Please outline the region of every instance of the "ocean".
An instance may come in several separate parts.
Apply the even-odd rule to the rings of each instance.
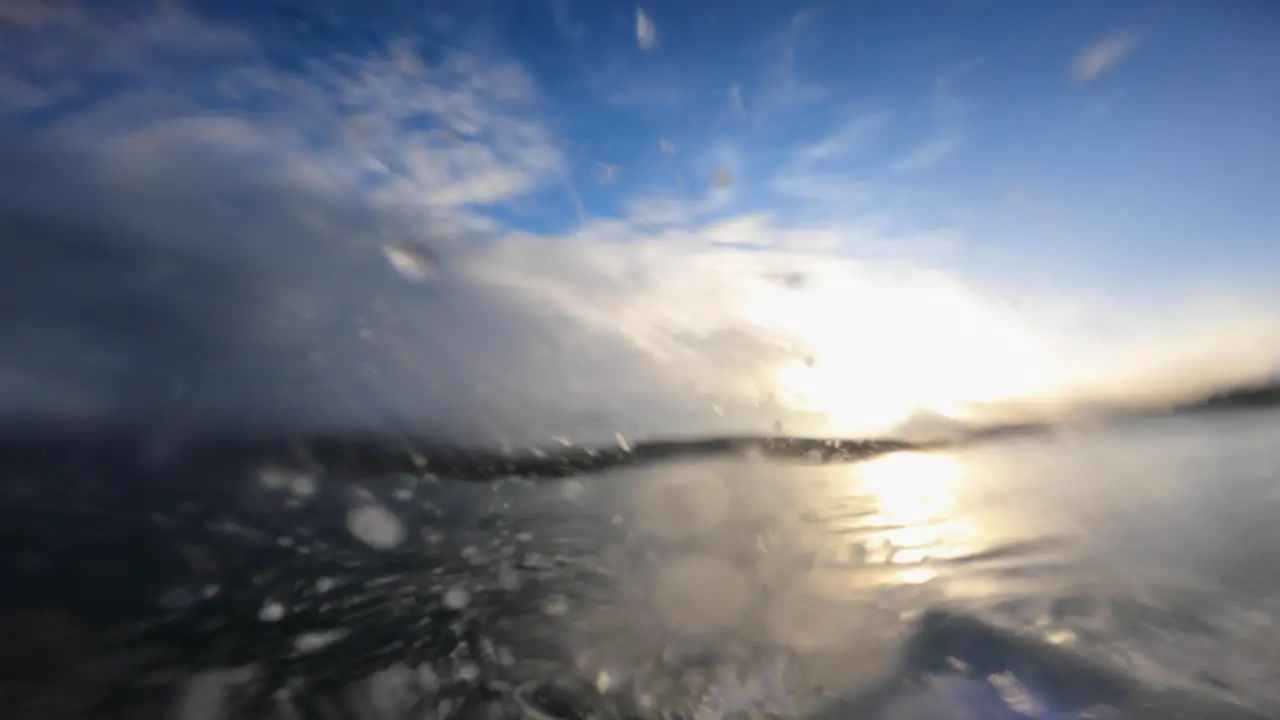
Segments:
[[[28,717],[810,717],[997,717],[932,711],[848,710],[848,705],[903,673],[903,656],[938,613],[979,622],[988,663],[992,647],[1022,645],[1069,657],[1107,684],[1128,683],[1209,703],[1186,717],[1267,717],[1280,713],[1280,564],[1276,563],[1280,413],[1252,410],[1079,427],[944,450],[881,452],[855,462],[722,449],[549,478],[506,476],[463,482],[430,470],[373,477],[267,463],[242,473],[211,464],[175,478],[175,465],[160,463],[162,484],[132,480],[124,466],[11,461],[6,497],[4,623],[14,641],[1,659],[5,702]],[[36,470],[57,467],[67,490],[55,496]],[[930,639],[939,653],[964,632],[949,630]],[[1126,717],[1177,717],[1131,711]]]

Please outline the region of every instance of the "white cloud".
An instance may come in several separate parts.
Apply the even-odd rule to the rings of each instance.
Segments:
[[[1165,328],[1137,347],[1122,342],[1150,321],[1111,303],[1090,316],[1128,317],[1123,331],[1097,336],[1046,311],[1056,300],[1030,293],[1017,308],[943,264],[907,250],[952,241],[945,231],[909,229],[875,217],[798,229],[763,213],[731,213],[733,194],[749,170],[740,149],[727,141],[694,158],[708,189],[703,200],[637,199],[624,220],[590,219],[562,236],[538,236],[501,227],[482,208],[561,180],[564,164],[536,111],[537,90],[519,65],[457,52],[427,65],[405,44],[362,56],[314,62],[303,72],[279,72],[235,31],[170,18],[162,20],[220,63],[201,66],[208,93],[190,93],[180,62],[158,69],[143,61],[159,43],[178,53],[181,45],[137,21],[114,40],[103,27],[79,36],[94,40],[57,67],[46,56],[17,70],[77,84],[98,57],[115,57],[114,70],[140,81],[109,97],[78,96],[82,106],[46,132],[62,155],[33,147],[6,148],[5,167],[23,168],[0,182],[0,222],[42,242],[10,245],[28,261],[0,265],[1,329],[45,328],[0,350],[0,381],[27,388],[41,400],[25,404],[81,414],[174,406],[176,393],[192,418],[242,423],[413,426],[468,439],[627,436],[771,428],[776,419],[794,433],[891,422],[917,405],[952,404],[1103,382],[1112,370],[1152,366],[1158,355],[1221,331],[1214,351],[1228,360],[1271,315],[1234,313],[1254,319],[1227,334],[1218,315],[1202,326]],[[856,152],[869,130],[851,126],[797,153],[806,168]],[[434,263],[429,282],[409,282],[390,265],[386,247],[430,245]],[[950,137],[929,142],[898,160],[903,170],[935,163],[955,147]],[[812,174],[791,179],[790,193],[829,200],[824,191],[859,191]],[[81,228],[49,228],[18,214],[42,212]],[[716,191],[711,178],[726,169],[735,187]],[[1097,368],[1090,378],[1071,373],[1072,367]],[[108,321],[82,325],[91,310]]]
[[[1138,40],[1136,35],[1129,33],[1120,33],[1097,40],[1076,56],[1070,67],[1070,75],[1075,82],[1081,84],[1090,83],[1115,68],[1136,48]]]
[[[407,43],[393,44],[382,53],[313,61],[303,71],[283,72],[268,64],[247,35],[170,9],[150,16],[113,21],[86,19],[69,29],[41,27],[26,39],[75,48],[52,59],[7,57],[14,72],[5,82],[16,87],[29,87],[32,80],[60,79],[73,88],[61,100],[79,98],[79,107],[54,125],[64,141],[114,156],[115,162],[156,163],[188,153],[229,154],[258,166],[272,165],[320,184],[366,194],[373,201],[387,207],[453,210],[495,203],[530,191],[561,175],[560,156],[531,110],[537,95],[527,75],[514,63],[455,52],[427,68]],[[80,86],[109,70],[123,88],[102,98],[100,89],[82,90]],[[29,92],[21,107],[11,101],[7,112],[17,114],[43,98]],[[177,60],[159,64],[152,56],[161,51]],[[251,115],[233,108],[253,106]]]

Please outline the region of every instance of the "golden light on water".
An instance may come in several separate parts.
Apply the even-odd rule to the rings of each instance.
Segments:
[[[948,517],[953,510],[954,498],[961,475],[959,463],[949,455],[905,452],[880,457],[852,466],[858,490],[873,496],[883,521],[892,525],[914,528],[924,523]]]
[[[952,557],[963,553],[973,529],[957,514],[956,497],[964,480],[961,464],[951,455],[905,452],[880,457],[851,467],[850,491],[864,498],[876,513],[872,523],[883,528],[873,536],[880,548],[876,561],[895,568],[896,581],[908,583],[924,582],[934,577],[934,571],[924,565],[929,559]]]

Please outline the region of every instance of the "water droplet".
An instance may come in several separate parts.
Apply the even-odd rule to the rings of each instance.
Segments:
[[[631,446],[625,437],[620,432],[615,432],[614,436],[618,446],[623,452],[631,452]]]
[[[298,498],[309,497],[316,493],[316,479],[309,474],[299,471],[276,467],[267,467],[259,470],[257,477],[262,486],[271,490],[286,490]]]
[[[158,599],[157,603],[160,607],[166,610],[184,610],[196,603],[197,599],[196,595],[192,589],[187,587],[178,586],[167,589]]]
[[[650,50],[656,45],[656,26],[650,17],[641,9],[637,7],[635,29],[637,41],[640,48],[644,50]]]
[[[349,630],[340,628],[334,630],[305,633],[296,637],[294,641],[294,648],[297,653],[308,653],[321,649],[349,635]]]
[[[270,600],[264,604],[260,610],[259,615],[260,620],[264,622],[276,622],[282,619],[285,614],[285,609],[284,605],[274,600]]]
[[[658,580],[654,595],[654,601],[658,614],[668,627],[679,632],[696,635],[714,632],[733,625],[746,607],[748,596],[748,587],[744,578],[731,564],[720,558],[704,555],[694,555],[680,558],[664,569]]]
[[[671,140],[664,138],[659,140],[659,148],[661,153],[665,155],[675,155],[675,145]]]
[[[290,488],[294,495],[300,497],[310,497],[314,495],[317,489],[317,482],[312,476],[304,474],[298,474],[293,479]]]
[[[367,505],[350,510],[347,514],[346,519],[349,531],[357,538],[368,545],[380,550],[392,549],[403,543],[406,535],[405,527],[398,517],[385,508],[377,505]]]
[[[574,479],[564,480],[561,486],[561,495],[564,500],[573,503],[577,503],[583,497],[586,488],[584,483],[579,480]]]
[[[440,683],[439,678],[433,669],[429,665],[423,664],[417,668],[418,682],[423,691],[429,693],[434,693],[439,687]]]
[[[465,682],[470,682],[476,680],[480,675],[480,669],[475,663],[465,662],[459,664],[455,671],[455,677],[459,680]]]
[[[325,593],[337,586],[337,582],[331,578],[320,578],[315,583],[315,588],[318,593]]]
[[[607,670],[600,670],[597,674],[595,684],[598,691],[602,694],[608,692],[612,684],[612,679]]]
[[[470,593],[465,588],[458,586],[454,586],[445,592],[443,599],[443,603],[445,607],[453,610],[460,610],[466,607],[470,600]]]
[[[543,610],[545,614],[552,616],[562,616],[568,613],[569,607],[567,599],[562,596],[556,595],[548,598],[543,605]]]
[[[408,488],[399,488],[394,492],[394,496],[397,500],[406,501],[412,499],[413,495],[412,489]]]
[[[440,274],[440,267],[436,255],[428,248],[420,244],[403,244],[383,246],[384,255],[396,271],[405,278],[417,281],[436,280]]]
[[[497,582],[500,587],[505,590],[512,591],[518,589],[521,583],[521,577],[518,570],[508,565],[504,565],[500,571]]]
[[[1073,643],[1076,639],[1076,635],[1071,629],[1060,628],[1049,632],[1045,638],[1047,642],[1056,645],[1068,644]]]

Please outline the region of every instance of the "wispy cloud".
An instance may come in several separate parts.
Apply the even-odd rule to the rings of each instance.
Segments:
[[[1137,35],[1130,33],[1118,33],[1095,41],[1077,55],[1069,67],[1069,73],[1072,80],[1079,84],[1087,84],[1116,68],[1138,45]]]
[[[747,110],[743,98],[741,85],[737,83],[732,83],[728,89],[729,107],[735,118],[745,118],[747,115]]]
[[[857,204],[867,195],[867,185],[851,176],[848,164],[851,157],[870,148],[878,135],[882,133],[890,118],[889,112],[879,111],[860,116],[846,123],[827,135],[809,143],[802,144],[792,152],[786,164],[773,180],[772,186],[775,192],[801,200],[841,204],[846,208],[850,203]]]
[[[938,164],[954,153],[959,147],[959,139],[953,136],[944,136],[929,140],[907,152],[891,163],[891,168],[898,172],[908,172],[924,169]]]
[[[663,73],[641,73],[615,70],[602,73],[596,83],[600,88],[601,98],[606,104],[617,107],[663,108],[676,108],[688,98],[684,85],[678,79]]]
[[[855,119],[819,141],[801,147],[795,154],[795,158],[798,162],[813,163],[844,157],[851,153],[864,149],[886,125],[890,117],[888,112],[881,111],[869,114]]]
[[[550,4],[552,15],[557,31],[573,42],[580,42],[585,36],[585,28],[581,23],[574,20],[570,4],[571,0],[551,0]]]

